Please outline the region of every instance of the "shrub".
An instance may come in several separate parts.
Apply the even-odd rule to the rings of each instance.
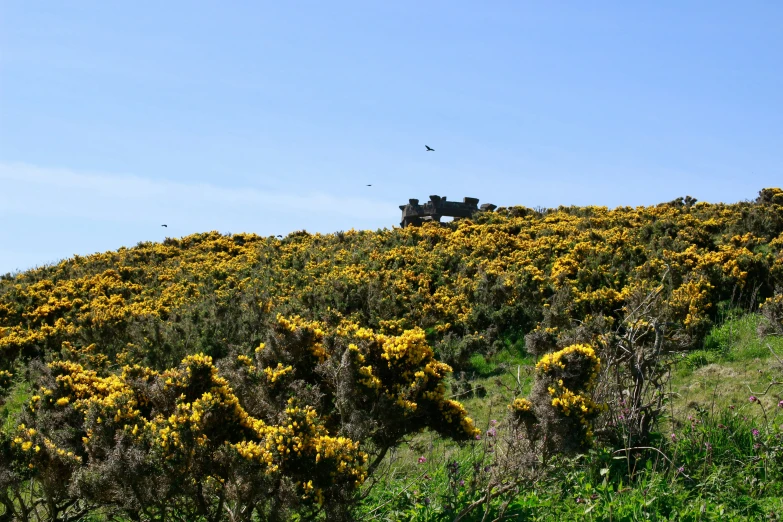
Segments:
[[[427,427],[457,440],[472,440],[478,432],[460,403],[446,399],[444,378],[451,368],[435,359],[421,329],[406,330],[399,335],[382,335],[343,320],[336,328],[301,318],[277,316],[265,341],[252,355],[236,354],[215,364],[211,356],[200,354],[185,357],[177,367],[160,371],[137,365],[124,366],[119,373],[99,373],[73,361],[55,361],[41,368],[37,391],[25,409],[10,444],[14,462],[26,469],[57,507],[79,499],[95,505],[112,506],[132,517],[165,517],[174,512],[185,519],[223,519],[224,507],[266,520],[284,520],[296,513],[309,517],[321,513],[331,520],[347,519],[357,489],[385,455],[403,437]]]
[[[769,298],[761,304],[760,308],[763,319],[758,326],[758,334],[762,337],[770,335],[783,335],[783,293],[778,292],[773,296]]]
[[[544,458],[557,453],[570,453],[587,448],[592,442],[592,420],[604,409],[592,400],[591,395],[596,383],[601,364],[592,347],[586,345],[578,344],[544,356],[537,363],[535,369],[535,380],[530,399],[516,399],[510,407],[512,420],[519,426],[523,426],[531,442],[541,440]]]

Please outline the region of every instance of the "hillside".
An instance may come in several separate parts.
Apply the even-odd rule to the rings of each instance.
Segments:
[[[96,343],[108,358],[121,354],[135,361],[161,368],[176,363],[186,354],[200,351],[220,358],[231,345],[255,346],[260,341],[263,316],[293,313],[317,319],[330,309],[378,331],[393,331],[418,326],[428,331],[429,337],[447,356],[467,342],[471,350],[490,350],[494,341],[517,340],[554,312],[544,310],[555,294],[568,294],[568,302],[555,319],[564,322],[601,314],[613,317],[633,293],[666,284],[675,313],[696,347],[716,314],[719,302],[732,301],[738,305],[764,301],[782,281],[783,206],[771,203],[707,204],[684,205],[676,203],[643,208],[564,207],[538,212],[524,207],[502,208],[474,219],[442,226],[315,235],[298,231],[281,240],[245,234],[226,236],[212,232],[63,261],[59,264],[5,277],[0,282],[0,346],[5,370],[20,352],[29,357],[59,352],[63,342]],[[153,345],[145,340],[147,331],[160,331]]]
[[[8,491],[30,480],[60,518],[77,508],[98,515],[150,520],[174,508],[206,520],[222,519],[228,506],[249,506],[249,519],[270,519],[295,512],[301,517],[351,517],[338,506],[351,504],[402,442],[415,443],[422,432],[459,442],[479,438],[474,419],[480,420],[495,393],[504,395],[500,413],[516,397],[511,416],[524,424],[525,407],[535,411],[535,426],[549,426],[535,395],[575,401],[560,422],[579,420],[570,430],[584,437],[542,447],[527,427],[527,450],[550,459],[598,448],[622,448],[624,437],[647,447],[656,440],[665,402],[649,402],[662,388],[663,365],[675,355],[697,362],[681,377],[717,359],[710,355],[724,321],[741,311],[754,313],[753,326],[773,332],[783,314],[783,190],[763,189],[755,202],[710,205],[687,198],[648,207],[501,208],[449,223],[369,231],[349,231],[323,235],[298,231],[284,238],[204,233],[74,259],[0,278],[0,389],[4,390],[1,484]],[[119,482],[102,483],[97,476],[130,463],[110,460],[119,449],[138,452],[139,476],[158,473],[169,487],[165,496],[123,489]],[[594,350],[596,362],[590,378],[576,383],[534,365],[536,358],[559,354],[571,364],[589,364]],[[480,416],[454,400],[462,388],[476,390],[478,382],[491,395],[479,405]],[[475,501],[496,499],[476,486],[473,497],[453,497],[455,514]],[[6,518],[34,499],[0,494]],[[617,416],[630,407],[638,423],[626,432],[618,432]],[[516,368],[518,379],[503,376],[506,393],[490,384],[503,369]],[[273,500],[259,500],[241,488],[250,486],[276,492]],[[179,464],[152,471],[139,464],[149,457]],[[173,478],[212,482],[207,495]],[[620,349],[636,350],[650,364],[633,366]],[[545,374],[562,388],[546,395]],[[519,492],[519,483],[497,481],[510,491]],[[173,499],[183,502],[181,508],[164,507]],[[199,446],[216,444],[200,458]],[[218,424],[205,424],[210,411]],[[171,453],[154,453],[171,444]],[[590,347],[565,353],[572,346]]]

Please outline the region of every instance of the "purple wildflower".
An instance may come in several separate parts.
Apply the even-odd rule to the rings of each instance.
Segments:
[[[759,435],[759,430],[754,428],[752,431],[752,435],[755,437],[758,437]]]
[[[756,396],[751,395],[749,398],[749,401],[752,403],[756,402],[758,400]]]
[[[426,457],[422,456],[418,458],[418,463],[421,464],[426,463],[427,460]]]

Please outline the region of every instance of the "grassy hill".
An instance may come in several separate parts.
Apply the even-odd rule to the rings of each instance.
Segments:
[[[0,517],[33,518],[37,510],[58,521],[75,515],[136,520],[182,516],[206,520],[283,519],[291,517],[406,520],[496,519],[503,513],[521,520],[670,518],[749,517],[781,509],[783,453],[777,419],[779,387],[783,372],[775,368],[783,311],[783,190],[763,189],[755,202],[710,205],[687,198],[649,207],[502,208],[464,220],[413,228],[314,235],[301,231],[282,238],[206,233],[72,259],[0,279],[0,404],[4,434],[0,435]],[[590,346],[602,363],[589,383],[544,385],[547,373],[535,361],[573,346]],[[167,481],[166,494],[159,498],[140,477],[132,492],[119,480],[100,479],[131,465],[116,455],[133,455],[139,472]],[[583,404],[585,413],[552,410],[551,399]],[[745,473],[746,482],[720,484],[719,473]],[[523,411],[509,406],[529,403],[533,422],[525,429]],[[263,500],[248,492],[266,490]]]

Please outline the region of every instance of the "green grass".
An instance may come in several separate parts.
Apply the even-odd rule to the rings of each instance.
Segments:
[[[469,366],[471,371],[475,374],[481,377],[487,377],[493,375],[497,368],[497,366],[489,362],[483,354],[477,353],[471,356],[469,360]]]
[[[549,466],[541,479],[521,486],[513,495],[488,503],[461,520],[496,520],[506,501],[502,520],[684,520],[782,520],[783,508],[783,409],[777,407],[783,393],[783,385],[762,393],[770,382],[783,379],[783,374],[767,345],[783,357],[783,339],[772,337],[760,339],[756,332],[761,316],[733,314],[711,331],[703,349],[686,354],[672,371],[670,417],[661,424],[657,445],[661,454],[651,450],[639,450],[631,467],[628,457],[600,447],[576,459],[560,459]],[[361,520],[408,521],[452,521],[461,510],[482,496],[488,475],[482,470],[494,460],[486,445],[491,436],[462,446],[446,442],[431,433],[419,434],[389,457],[388,472],[359,507]],[[473,377],[469,383],[486,387],[487,396],[473,396],[460,399],[484,433],[495,419],[499,434],[503,433],[507,405],[515,397],[528,395],[532,384],[534,359],[517,349],[508,348],[490,357],[475,356],[470,359]],[[748,401],[752,392],[759,400]]]
[[[705,341],[705,348],[688,353],[677,366],[672,376],[672,388],[675,394],[672,404],[675,419],[698,407],[719,409],[731,406],[740,407],[747,404],[751,395],[757,396],[764,407],[774,409],[782,397],[783,387],[772,387],[767,393],[763,393],[770,382],[783,379],[783,368],[773,356],[770,348],[783,360],[783,338],[775,337],[759,338],[757,328],[763,318],[756,314],[732,315],[722,324],[713,328]],[[753,410],[751,414],[760,414],[759,410]]]
[[[757,330],[761,322],[765,320],[761,315],[749,313],[742,315],[735,313],[729,315],[728,319],[720,325],[714,328],[706,337],[704,343],[704,351],[714,353],[723,361],[746,361],[761,358],[766,358],[770,356],[769,346],[778,353],[783,353],[783,339],[778,337],[767,337],[763,339],[758,336]]]
[[[32,389],[30,384],[25,381],[17,381],[11,387],[4,403],[0,407],[0,430],[5,433],[10,433],[17,428],[14,420],[15,414],[21,411],[22,407],[27,404],[32,396]]]
[[[761,393],[773,379],[783,380],[783,372],[767,346],[783,356],[783,339],[757,337],[758,315],[732,315],[708,335],[704,349],[687,353],[672,371],[669,417],[661,424],[655,450],[638,450],[634,456],[599,447],[577,458],[557,458],[543,467],[536,481],[523,482],[515,492],[482,505],[461,520],[471,522],[486,520],[543,521],[730,520],[783,520],[783,408],[776,408],[783,395],[783,386],[773,387],[765,394]],[[379,473],[365,485],[366,496],[357,509],[356,519],[396,522],[451,522],[464,508],[482,497],[508,428],[506,424],[507,405],[516,397],[530,394],[535,360],[516,346],[508,346],[495,354],[471,356],[469,372],[463,377],[473,390],[484,387],[486,395],[468,394],[459,398],[483,433],[482,439],[459,445],[429,432],[419,433],[389,454]],[[6,403],[0,407],[0,419],[6,432],[15,428],[11,415],[21,409],[33,393],[28,384],[17,382],[10,388]],[[486,434],[494,426],[497,437]],[[759,400],[747,400],[752,392]]]

